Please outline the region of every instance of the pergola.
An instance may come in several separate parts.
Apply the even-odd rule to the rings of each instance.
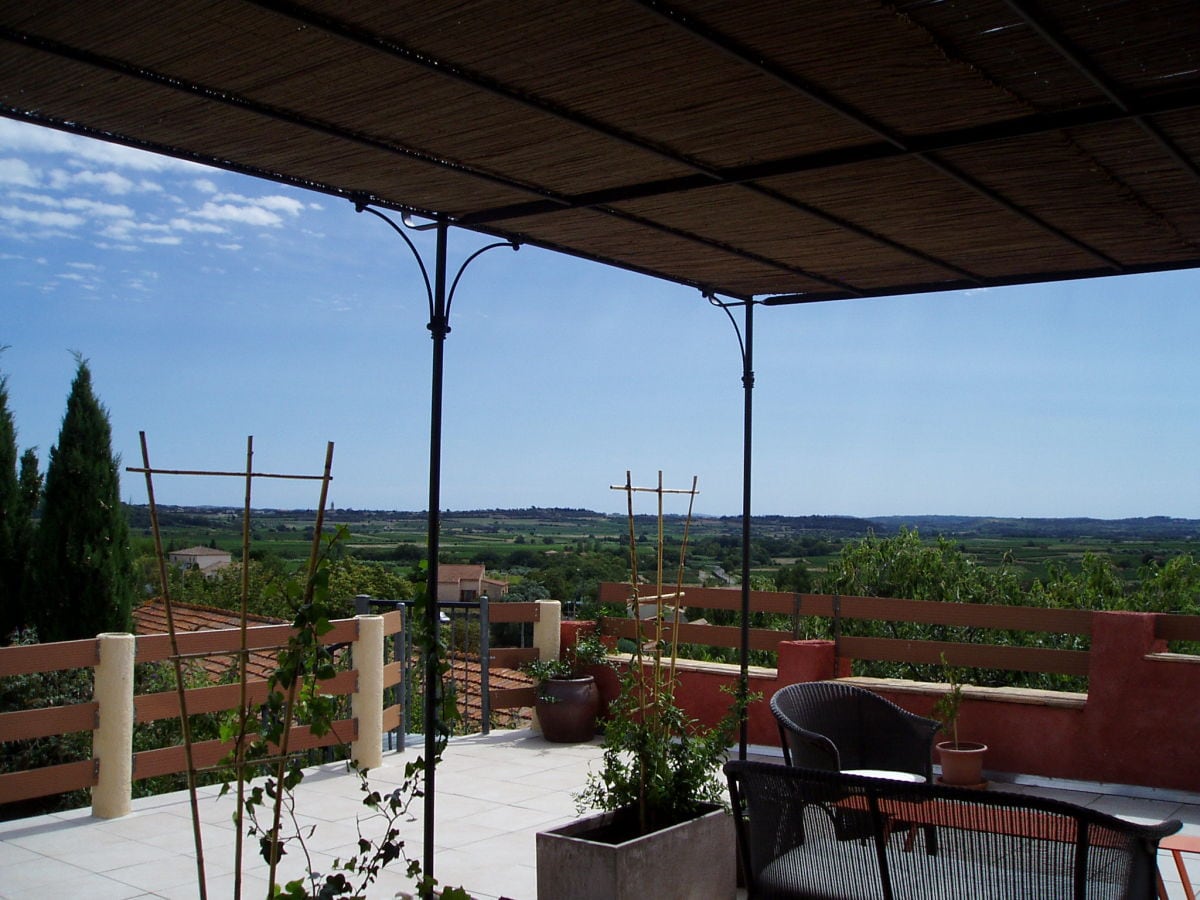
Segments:
[[[347,0],[0,0],[0,114],[343,197],[362,209],[391,210],[427,219],[439,234],[429,299],[434,346],[430,490],[430,579],[436,585],[440,467],[441,348],[449,325],[445,237],[451,226],[562,252],[694,286],[721,307],[743,309],[744,453],[743,559],[748,571],[754,307],[1158,271],[1200,266],[1200,4],[1192,0],[831,0],[820,2],[688,0],[471,0],[426,2]],[[432,796],[426,820],[427,871],[432,871]]]

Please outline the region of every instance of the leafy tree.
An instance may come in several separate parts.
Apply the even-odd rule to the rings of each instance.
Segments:
[[[33,548],[31,610],[36,619],[39,635],[46,642],[90,637],[105,631],[130,631],[134,579],[128,529],[119,497],[118,459],[112,455],[109,417],[93,392],[90,369],[81,357],[78,366],[56,447],[51,449],[46,477],[44,507]]]
[[[781,566],[775,573],[774,582],[774,589],[780,591],[790,591],[800,593],[811,592],[813,587],[812,575],[803,561],[798,561],[793,564]]]

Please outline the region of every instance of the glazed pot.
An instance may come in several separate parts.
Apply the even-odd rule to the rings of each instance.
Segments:
[[[544,737],[547,741],[559,743],[577,743],[592,740],[596,731],[596,719],[599,706],[599,694],[593,677],[589,676],[567,679],[547,679],[539,685],[535,709]]]

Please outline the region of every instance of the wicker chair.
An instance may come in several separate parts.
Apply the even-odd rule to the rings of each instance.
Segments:
[[[932,781],[932,748],[934,735],[941,726],[937,721],[918,716],[863,688],[835,682],[812,682],[787,685],[773,696],[769,703],[778,723],[786,764],[833,771],[869,769],[908,772]]]

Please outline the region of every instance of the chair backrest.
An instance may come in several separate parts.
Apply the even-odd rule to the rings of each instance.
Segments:
[[[973,896],[1150,900],[1155,894],[1157,841],[1182,827],[1178,820],[1143,826],[1058,800],[921,783],[908,783],[748,761],[731,761],[725,767],[749,897],[969,897]],[[916,829],[936,831],[934,839],[915,850],[912,843]]]
[[[913,773],[932,780],[932,740],[940,725],[937,721],[916,715],[861,687],[837,682],[809,682],[789,685],[776,692],[769,703],[778,723],[786,762],[803,767],[830,770],[859,769],[887,769]]]

